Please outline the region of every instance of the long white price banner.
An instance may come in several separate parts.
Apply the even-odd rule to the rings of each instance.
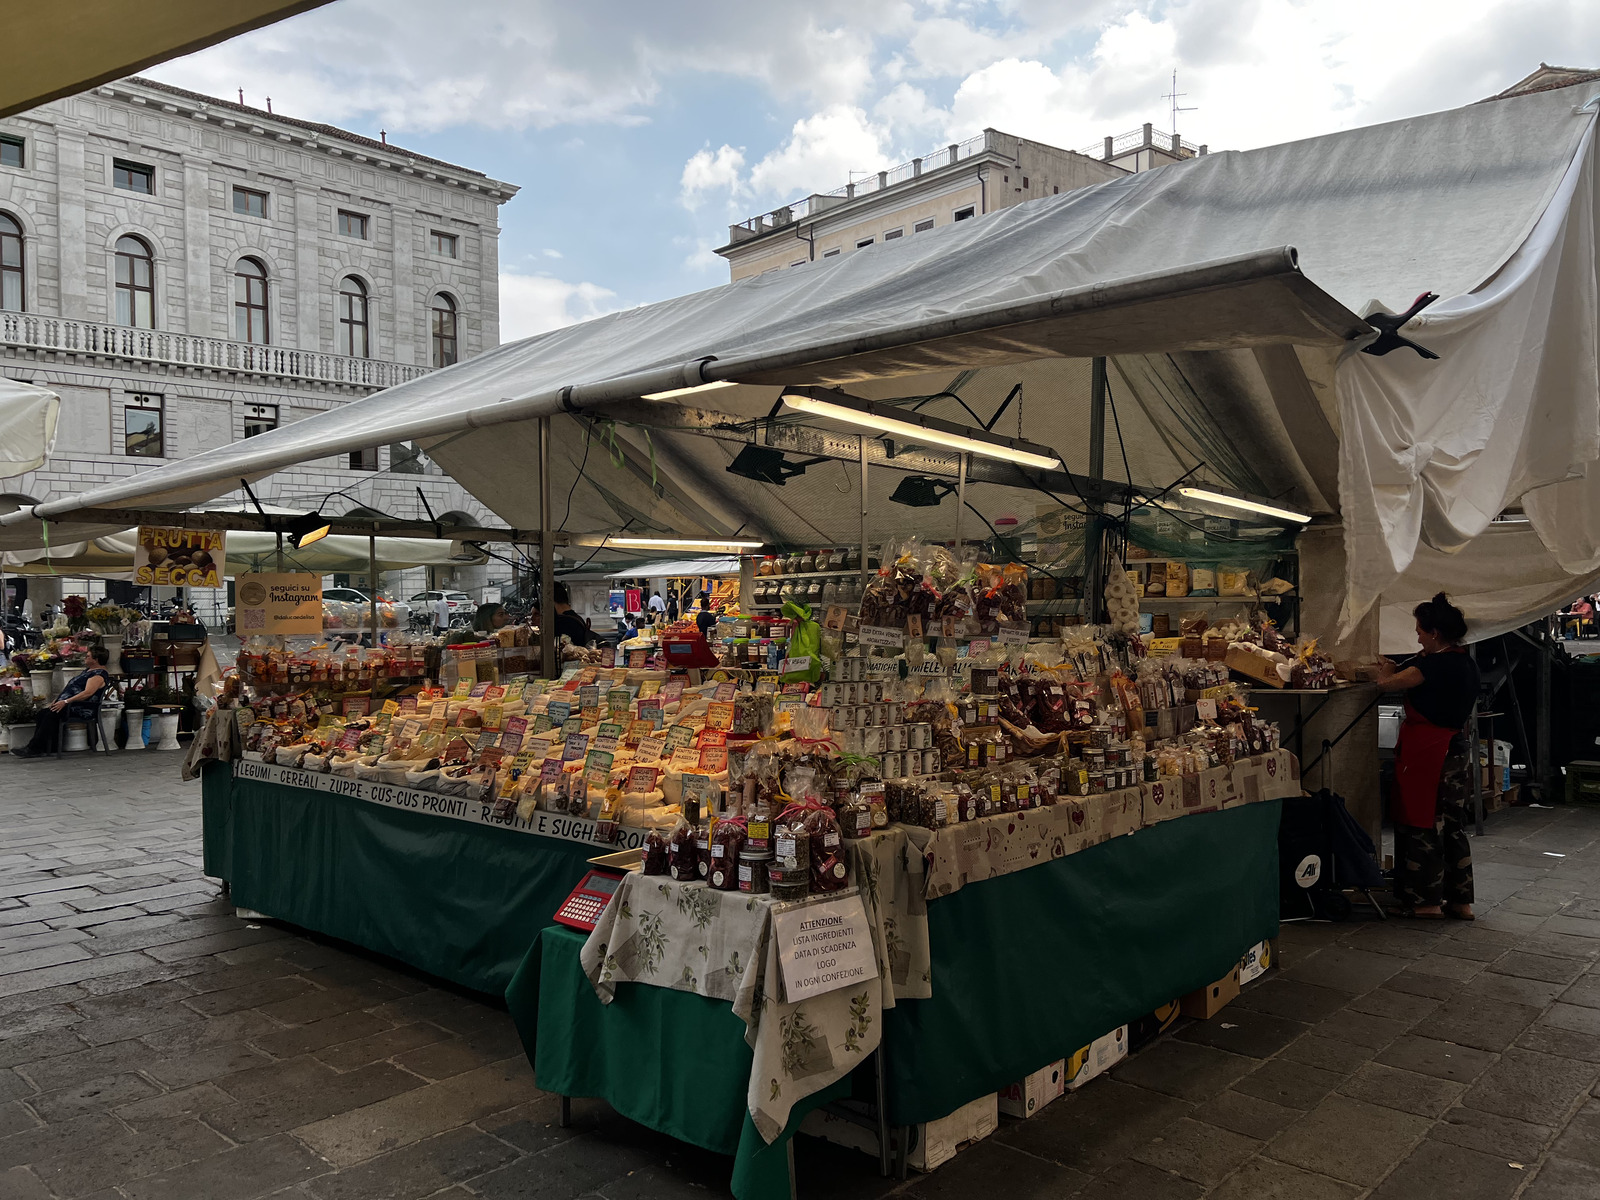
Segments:
[[[232,772],[237,779],[269,783],[344,796],[400,810],[416,812],[535,835],[597,845],[597,852],[637,848],[644,844],[648,830],[623,828],[616,843],[598,843],[594,837],[596,822],[585,818],[537,810],[525,821],[513,812],[503,818],[494,817],[492,804],[431,791],[350,778],[346,776],[308,771],[272,764],[235,759]]]

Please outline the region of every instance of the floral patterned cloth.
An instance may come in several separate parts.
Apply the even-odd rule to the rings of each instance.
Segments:
[[[931,963],[926,904],[924,846],[932,831],[907,826],[893,826],[861,840],[845,842],[850,882],[859,888],[872,932],[880,977],[893,983],[883,991],[884,1008],[894,1007],[898,999],[920,999],[932,997]]]
[[[729,1001],[746,1026],[746,1039],[754,1053],[747,1100],[753,1123],[766,1141],[774,1141],[787,1125],[792,1105],[843,1077],[877,1048],[881,1035],[883,996],[881,958],[879,978],[793,1003],[784,997],[769,897],[714,891],[701,882],[681,883],[632,871],[626,876],[579,955],[582,966],[601,1001],[609,1004],[621,982],[653,984]]]

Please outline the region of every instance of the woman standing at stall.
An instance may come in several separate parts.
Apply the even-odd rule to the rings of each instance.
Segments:
[[[1470,846],[1465,831],[1470,784],[1467,725],[1479,690],[1477,665],[1461,645],[1467,631],[1463,614],[1441,593],[1414,608],[1416,635],[1423,652],[1399,671],[1385,658],[1378,683],[1386,691],[1406,691],[1405,715],[1395,757],[1395,851],[1394,890],[1404,915],[1425,919],[1453,918],[1472,921],[1473,881]]]

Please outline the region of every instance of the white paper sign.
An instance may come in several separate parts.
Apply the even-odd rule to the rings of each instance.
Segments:
[[[1197,718],[1204,720],[1215,720],[1217,716],[1216,699],[1202,699],[1197,700]]]
[[[780,669],[782,674],[810,672],[812,660],[810,655],[784,659]]]
[[[905,632],[897,628],[862,625],[858,631],[859,644],[866,646],[899,648],[905,644]]]
[[[1026,645],[1029,639],[1028,627],[1023,625],[1013,625],[1001,624],[998,629],[998,640],[1001,645],[1012,646]]]
[[[817,995],[860,984],[877,977],[878,972],[867,918],[858,893],[852,892],[827,900],[801,903],[791,907],[774,909],[773,924],[787,1000],[791,1003]]]

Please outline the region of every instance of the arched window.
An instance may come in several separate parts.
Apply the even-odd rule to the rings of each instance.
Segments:
[[[115,278],[116,324],[147,329],[154,328],[153,309],[153,259],[149,246],[138,237],[124,236],[117,240],[115,248],[116,257]]]
[[[259,344],[268,344],[270,340],[268,313],[268,279],[265,265],[253,258],[241,258],[235,269],[235,340]]]
[[[338,349],[340,353],[354,357],[368,357],[370,353],[369,326],[369,303],[367,289],[360,279],[348,275],[341,282],[339,300]]]
[[[25,311],[23,232],[19,223],[7,214],[0,213],[0,310],[13,311]]]
[[[432,362],[435,367],[447,367],[457,362],[457,308],[452,298],[444,294],[439,294],[434,299],[432,309]]]

